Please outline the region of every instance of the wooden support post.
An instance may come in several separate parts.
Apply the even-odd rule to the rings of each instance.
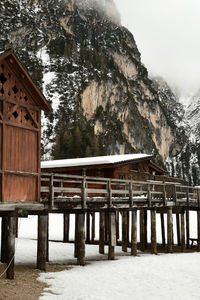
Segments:
[[[128,212],[124,211],[122,213],[122,251],[127,252],[127,242],[128,238],[127,234],[128,235],[127,231],[128,221],[127,213]]]
[[[7,246],[7,268],[6,275],[7,279],[14,279],[14,263],[15,249],[15,245],[16,227],[16,217],[8,217],[8,229]]]
[[[116,219],[115,212],[110,212],[109,217],[110,228],[109,232],[110,234],[109,241],[108,258],[110,260],[114,260],[115,258],[115,252],[114,252],[116,244]]]
[[[140,211],[140,250],[144,252],[145,248],[145,243],[144,239],[145,241],[144,234],[144,211],[142,208]]]
[[[118,241],[119,238],[119,211],[116,211],[116,237]]]
[[[184,216],[184,212],[182,212],[181,215],[181,249],[183,253],[185,249],[185,223]]]
[[[162,241],[162,245],[164,248],[166,244],[165,233],[165,228],[164,217],[164,213],[161,213],[160,215],[161,225],[161,229]]]
[[[38,232],[37,251],[37,269],[39,269],[45,271],[46,269],[46,262],[47,244],[47,230],[48,220],[48,216],[47,214],[45,215],[38,215]]]
[[[99,253],[104,254],[104,250],[105,238],[105,214],[104,212],[100,212],[99,222],[100,220],[99,229]]]
[[[108,212],[105,212],[105,243],[108,244],[109,242],[109,216]]]
[[[66,213],[64,213],[63,216],[63,242],[65,243],[69,242],[69,238],[70,224],[70,214]]]
[[[16,221],[16,226],[15,224],[16,231],[15,236],[16,234],[16,238],[18,238],[18,216],[15,217]]]
[[[181,244],[180,228],[180,220],[179,213],[176,213],[176,220],[177,234],[177,243],[179,247]]]
[[[190,220],[189,215],[189,211],[187,208],[186,213],[186,241],[187,249],[189,249],[190,243]]]
[[[168,207],[167,212],[167,249],[168,253],[173,253],[173,222],[172,211],[172,207]]]
[[[147,210],[144,210],[144,246],[146,250],[147,247]]]
[[[136,256],[137,254],[137,209],[136,209],[132,211],[132,224],[131,241],[131,255]]]
[[[78,214],[75,214],[75,227],[74,242],[74,257],[77,258],[78,256],[78,247],[77,242],[78,236],[77,238],[78,232]]]
[[[94,212],[90,215],[92,215],[92,243],[94,243],[95,237],[95,212]]]
[[[198,248],[197,249],[199,253],[200,251],[200,211],[198,208],[197,215],[197,236],[198,244]]]
[[[7,261],[7,245],[8,229],[8,218],[6,217],[2,217],[2,221],[1,234],[1,261],[2,263],[6,263]]]
[[[156,209],[152,209],[151,212],[151,248],[152,254],[157,254],[157,243],[156,228]]]
[[[90,212],[87,212],[86,215],[86,242],[88,245],[91,241],[90,240],[90,226],[91,228],[90,223]]]
[[[46,262],[49,262],[49,213],[47,216],[47,232],[46,235],[47,233],[46,242]]]
[[[80,265],[84,266],[85,264],[85,213],[82,213],[77,215],[77,250],[77,264]]]

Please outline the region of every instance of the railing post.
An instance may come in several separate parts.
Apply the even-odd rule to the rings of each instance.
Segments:
[[[174,185],[173,188],[173,199],[176,207],[177,203],[177,198],[176,189],[176,185]]]
[[[84,174],[82,182],[82,207],[84,210],[87,206],[86,202],[87,198],[87,188],[86,175]]]
[[[130,176],[129,191],[129,197],[130,203],[130,207],[133,207],[133,187],[132,180],[132,176]]]
[[[51,174],[50,181],[50,187],[49,188],[50,192],[49,197],[50,195],[50,208],[52,209],[54,206],[54,174]]]
[[[187,198],[187,206],[189,206],[189,188],[187,188],[186,196]]]
[[[112,193],[111,180],[108,180],[107,185],[107,191],[108,203],[108,207],[111,208],[112,208],[113,204],[112,203]]]
[[[164,183],[163,188],[163,206],[166,206],[166,186]]]
[[[151,204],[151,191],[150,184],[148,184],[148,205],[150,208]]]
[[[198,188],[197,190],[198,196],[197,194],[198,198],[198,207],[200,207],[200,188]]]

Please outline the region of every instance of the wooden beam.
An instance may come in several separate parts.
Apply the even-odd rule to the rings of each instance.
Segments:
[[[37,256],[37,268],[44,271],[46,270],[46,263],[47,245],[47,232],[48,220],[48,216],[47,214],[45,215],[38,215],[38,231]]]
[[[131,255],[136,256],[137,254],[137,209],[136,209],[132,211],[132,224],[131,241]]]
[[[156,228],[156,211],[157,210],[153,209],[151,211],[151,248],[152,254],[157,254],[157,243]]]
[[[119,211],[116,211],[116,237],[118,241],[119,238]]]

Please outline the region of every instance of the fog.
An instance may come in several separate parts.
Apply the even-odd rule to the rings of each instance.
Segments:
[[[139,49],[143,63],[146,65],[150,74],[160,75],[172,83],[176,85],[183,96],[190,92],[200,88],[200,0],[114,0],[120,12],[122,24],[128,28],[133,34]]]

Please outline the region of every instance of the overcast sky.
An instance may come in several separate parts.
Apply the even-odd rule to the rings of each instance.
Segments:
[[[120,12],[121,16],[122,24],[128,28],[133,34],[142,57],[142,61],[151,73],[162,76],[176,84],[184,95],[191,90],[195,90],[200,88],[200,0],[114,0]]]

